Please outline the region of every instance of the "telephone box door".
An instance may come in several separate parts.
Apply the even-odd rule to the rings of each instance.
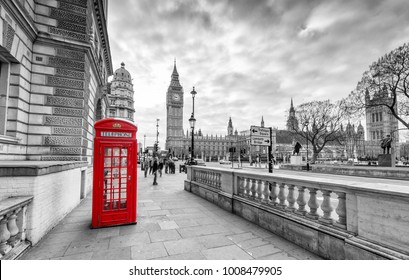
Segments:
[[[132,177],[137,175],[132,172],[134,169],[132,165],[134,164],[131,159],[131,155],[135,152],[135,146],[131,143],[111,143],[107,144],[101,143],[101,153],[103,157],[102,161],[103,165],[101,177],[103,177],[103,183],[101,195],[102,195],[99,200],[102,204],[100,206],[101,212],[98,218],[98,222],[99,226],[130,223],[135,222],[135,203],[132,202],[136,199],[135,194],[135,186],[132,185],[134,181]]]

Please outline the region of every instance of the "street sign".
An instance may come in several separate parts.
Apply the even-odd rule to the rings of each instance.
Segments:
[[[270,128],[261,127],[255,126],[251,126],[250,131],[250,143],[251,145],[264,146],[269,146],[272,144],[271,141],[271,137]]]
[[[251,137],[250,142],[251,145],[264,146],[270,146],[271,142],[269,138],[261,137]]]
[[[261,127],[255,126],[251,126],[250,131],[250,135],[253,136],[261,136],[270,138],[270,128]]]

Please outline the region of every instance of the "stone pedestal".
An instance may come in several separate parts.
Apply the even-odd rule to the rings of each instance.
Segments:
[[[301,165],[302,163],[302,156],[292,155],[290,159],[290,163],[293,165]]]
[[[387,167],[392,167],[392,158],[391,154],[379,154],[378,157],[378,166]]]

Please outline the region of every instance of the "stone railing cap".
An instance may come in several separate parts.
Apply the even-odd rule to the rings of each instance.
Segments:
[[[79,168],[88,166],[88,162],[82,161],[0,161],[0,177],[21,176],[39,176],[59,172],[67,170]]]

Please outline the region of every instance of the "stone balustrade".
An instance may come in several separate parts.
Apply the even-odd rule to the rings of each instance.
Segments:
[[[218,205],[224,209],[230,211],[267,229],[325,258],[332,259],[409,259],[409,203],[409,190],[404,181],[389,182],[385,181],[376,184],[363,182],[361,178],[348,177],[348,180],[315,178],[311,176],[296,175],[260,174],[250,171],[202,167],[195,166],[188,168],[187,180],[185,182],[185,190],[190,191]]]
[[[21,197],[13,197],[0,201],[0,259],[4,260],[7,259],[13,259],[17,257],[26,249],[30,246],[30,242],[26,240],[27,214],[27,209],[33,198],[32,196],[25,196]]]

